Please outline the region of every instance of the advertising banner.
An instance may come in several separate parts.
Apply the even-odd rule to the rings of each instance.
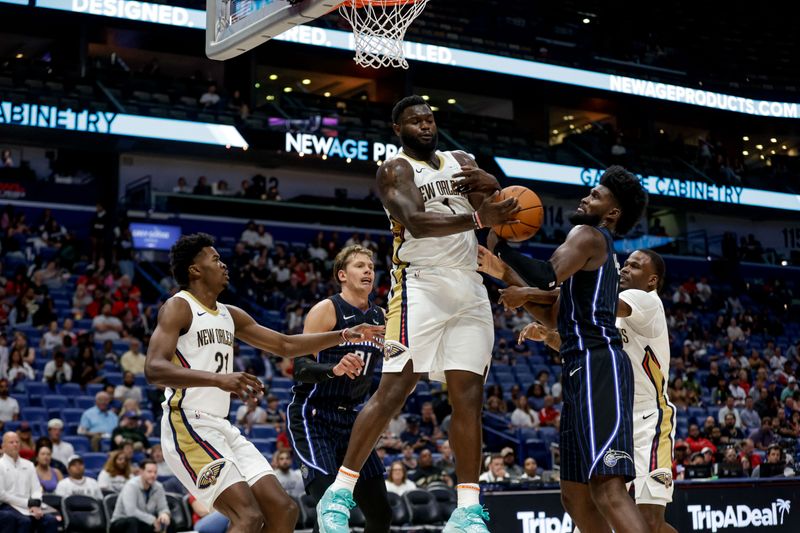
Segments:
[[[755,481],[744,479],[740,482],[677,483],[672,502],[667,508],[666,515],[667,521],[681,533],[698,532],[712,533],[742,531],[772,533],[797,533],[800,529],[800,480]],[[500,492],[485,492],[482,497],[491,517],[489,528],[492,532],[513,533],[569,533],[575,530],[575,524],[562,507],[559,490],[542,490],[538,491]]]

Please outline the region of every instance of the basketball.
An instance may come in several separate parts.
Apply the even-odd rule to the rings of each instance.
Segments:
[[[501,201],[511,197],[516,198],[521,209],[515,217],[519,222],[518,224],[505,224],[492,226],[492,230],[503,239],[514,242],[524,241],[534,236],[542,225],[543,217],[543,207],[539,196],[531,190],[522,186],[513,185],[500,190],[500,195],[497,201]]]

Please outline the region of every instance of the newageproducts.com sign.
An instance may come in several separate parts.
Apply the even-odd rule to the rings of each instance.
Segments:
[[[749,531],[769,533],[800,533],[800,480],[794,481],[781,480],[756,482],[732,483],[677,484],[672,503],[667,509],[667,521],[680,532],[706,532]],[[554,490],[537,491],[484,493],[483,499],[491,517],[489,529],[495,533],[570,533],[576,528],[571,518],[562,507],[559,492]]]

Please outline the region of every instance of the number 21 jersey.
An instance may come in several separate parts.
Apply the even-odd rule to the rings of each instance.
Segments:
[[[226,374],[233,371],[234,322],[228,309],[222,304],[217,302],[215,311],[204,306],[190,293],[184,290],[176,294],[173,298],[181,298],[189,304],[192,315],[192,322],[188,331],[180,335],[172,362],[177,365],[187,368],[215,373]],[[172,409],[194,410],[223,418],[228,416],[230,405],[230,393],[215,387],[193,387],[184,389],[176,389],[166,388],[165,393],[167,406]]]

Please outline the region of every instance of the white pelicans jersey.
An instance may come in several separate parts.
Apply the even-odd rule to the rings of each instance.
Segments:
[[[179,337],[173,363],[187,368],[225,374],[233,371],[234,322],[229,310],[222,304],[217,302],[215,311],[205,307],[189,291],[181,291],[172,297],[184,299],[189,305],[192,315],[192,322],[188,331]],[[193,410],[223,418],[228,416],[230,405],[230,393],[215,387],[194,387],[175,390],[166,387],[165,408],[188,410]]]
[[[656,291],[647,292],[636,289],[629,289],[621,292],[618,297],[632,308],[632,313],[629,317],[617,318],[616,324],[620,332],[624,345],[624,349],[632,361],[634,377],[634,411],[645,410],[662,410],[669,405],[667,386],[669,375],[670,348],[664,307]]]
[[[440,237],[415,238],[401,223],[393,218],[387,211],[394,237],[393,261],[395,268],[416,267],[434,267],[453,268],[473,271],[477,270],[477,237],[472,229],[462,232]],[[461,165],[451,152],[436,152],[440,165],[437,170],[425,162],[413,159],[401,150],[398,155],[409,162],[414,172],[414,180],[423,197],[426,212],[436,212],[446,214],[472,214],[474,210],[466,196],[456,192],[453,187],[458,180],[451,177],[461,171]]]

